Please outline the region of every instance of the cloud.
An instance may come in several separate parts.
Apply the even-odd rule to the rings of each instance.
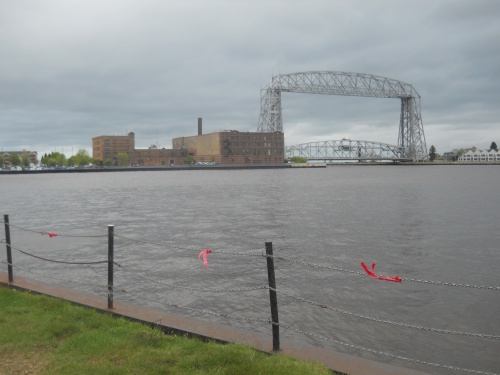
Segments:
[[[498,46],[500,3],[496,1],[423,0],[418,2],[313,0],[306,3],[298,1],[200,1],[119,0],[75,2],[59,0],[3,2],[0,19],[0,148],[7,149],[29,148],[41,150],[90,148],[93,136],[135,131],[137,146],[146,147],[157,142],[169,148],[173,137],[196,134],[197,117],[204,117],[204,132],[226,129],[253,131],[257,129],[260,106],[260,91],[274,75],[304,71],[327,70],[376,74],[412,84],[422,97],[422,114],[428,147],[434,143],[439,153],[456,148],[500,141],[498,126],[500,93],[497,83],[500,72],[500,50]],[[291,94],[283,94],[283,113],[286,144],[300,143],[340,136],[390,143],[398,142],[399,100]]]

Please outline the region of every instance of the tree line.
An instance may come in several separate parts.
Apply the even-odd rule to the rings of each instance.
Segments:
[[[44,154],[41,159],[41,164],[47,166],[52,167],[61,166],[78,166],[82,167],[91,164],[93,164],[94,160],[88,153],[85,149],[80,149],[76,154],[68,158],[62,153],[56,152],[52,152],[48,154]]]
[[[45,154],[41,159],[41,164],[51,167],[64,166],[72,166],[81,167],[89,165],[110,166],[114,165],[125,166],[129,165],[129,158],[127,153],[118,153],[116,156],[116,161],[111,159],[107,159],[103,161],[92,158],[85,149],[80,149],[76,154],[67,159],[64,154],[57,152],[53,152],[49,154]]]
[[[111,166],[115,165],[126,166],[129,164],[129,158],[127,153],[118,153],[116,156],[116,160],[108,159],[103,161],[95,159],[93,159],[85,149],[80,149],[76,154],[68,158],[62,153],[54,151],[55,152],[46,153],[41,157],[40,162],[41,166],[54,167],[64,167],[68,166],[73,167],[81,167],[90,165]],[[20,156],[18,153],[13,152],[6,156],[0,153],[0,167],[7,166],[28,168],[32,162],[37,165],[38,160],[31,160],[30,155],[26,152],[22,152]]]

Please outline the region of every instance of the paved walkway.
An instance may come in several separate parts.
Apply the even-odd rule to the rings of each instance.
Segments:
[[[38,293],[67,300],[75,304],[94,309],[132,320],[155,325],[167,332],[190,335],[201,338],[207,338],[224,342],[237,342],[246,344],[258,350],[270,353],[272,352],[272,335],[254,334],[235,328],[185,317],[175,314],[114,299],[113,309],[107,309],[107,297],[92,295],[57,286],[44,284],[14,275],[14,282],[9,284],[7,274],[0,273],[0,284],[13,288],[32,291]],[[341,373],[352,375],[428,375],[427,373],[394,366],[308,345],[301,342],[280,337],[281,350],[279,353],[305,360],[324,363],[327,367]]]

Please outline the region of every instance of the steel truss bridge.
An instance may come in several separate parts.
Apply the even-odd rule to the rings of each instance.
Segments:
[[[392,79],[368,74],[327,71],[313,71],[273,76],[271,81],[261,91],[261,110],[257,132],[268,132],[283,131],[281,99],[281,93],[286,92],[366,97],[393,98],[401,99],[401,107],[398,142],[397,146],[380,143],[363,141],[349,141],[360,143],[354,147],[364,151],[366,155],[379,155],[385,158],[392,156],[391,160],[404,160],[421,161],[426,160],[428,156],[420,110],[420,96],[412,85]],[[329,160],[344,160],[348,159],[342,151],[344,144],[344,140],[340,141],[315,142],[294,146],[287,147],[287,157],[295,156],[297,152],[309,159],[317,159],[323,155],[330,155]],[[367,159],[369,156],[361,158],[357,150],[350,153],[353,159]]]
[[[291,146],[287,146],[285,152],[288,159],[296,156],[305,157],[309,160],[321,161],[344,160],[373,161],[371,160],[382,161],[413,161],[405,155],[403,147],[376,142],[346,139],[341,140],[321,141],[302,144]]]

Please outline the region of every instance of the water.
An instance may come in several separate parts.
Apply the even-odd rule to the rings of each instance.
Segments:
[[[115,238],[115,260],[134,273],[116,270],[115,289],[128,290],[118,297],[149,304],[172,311],[260,332],[270,333],[269,325],[244,320],[248,318],[267,320],[270,314],[268,297],[264,289],[243,293],[204,293],[203,289],[259,287],[268,281],[264,258],[210,254],[208,272],[196,258],[202,248],[261,255],[266,241],[272,241],[276,255],[299,261],[361,272],[360,262],[377,262],[377,273],[408,278],[500,287],[500,202],[498,190],[500,175],[496,166],[336,166],[324,169],[143,172],[82,174],[0,175],[0,214],[9,214],[11,224],[35,230],[82,236],[107,235],[107,224],[113,224],[117,235],[176,247],[137,243],[120,237]],[[276,276],[278,289],[332,307],[379,319],[447,330],[499,335],[500,291],[453,287],[411,282],[391,283],[353,274],[277,260]],[[279,294],[280,322],[337,341],[412,359],[486,372],[500,373],[500,340],[446,334],[402,328],[357,318],[301,302]],[[47,258],[67,261],[104,260],[107,253],[107,238],[47,236],[12,228],[13,246]],[[14,265],[45,275],[58,275],[56,280],[18,269],[14,273],[45,282],[69,285],[60,278],[78,282],[71,287],[106,296],[106,266],[78,266],[44,262],[14,251]],[[289,339],[436,374],[450,374],[458,372],[375,354],[282,329],[282,335]],[[224,319],[176,309],[149,301],[155,300],[228,314],[243,320]],[[190,291],[155,283],[137,275],[146,275],[166,283],[189,286],[200,291]]]

